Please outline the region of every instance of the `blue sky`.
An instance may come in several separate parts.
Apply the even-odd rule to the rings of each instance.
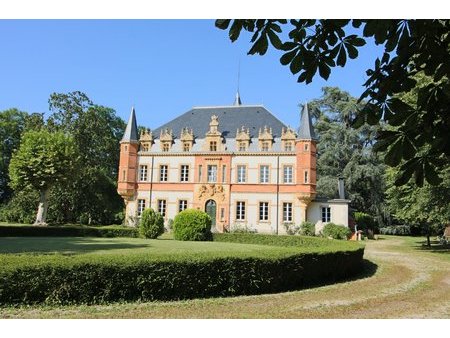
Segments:
[[[232,105],[237,87],[238,65],[240,61],[240,91],[243,104],[262,104],[286,124],[297,127],[299,122],[299,103],[319,97],[323,86],[338,86],[356,96],[362,94],[365,70],[372,67],[375,57],[381,55],[380,48],[370,43],[360,50],[360,57],[356,60],[350,60],[345,68],[334,68],[328,82],[318,77],[309,85],[299,84],[289,70],[278,62],[282,52],[271,50],[264,56],[248,56],[250,34],[245,34],[235,43],[230,42],[226,32],[215,28],[213,20],[192,20],[0,20],[0,110],[14,107],[29,112],[45,112],[48,116],[48,97],[53,92],[66,92],[78,90],[86,93],[95,103],[113,108],[123,119],[128,120],[131,105],[135,105],[138,123],[153,129],[195,106]]]

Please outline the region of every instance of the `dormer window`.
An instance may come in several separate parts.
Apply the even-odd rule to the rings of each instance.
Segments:
[[[215,141],[211,141],[210,144],[210,151],[217,151],[217,142]]]
[[[240,142],[239,145],[239,151],[246,151],[247,149],[247,143],[245,142]]]
[[[272,149],[273,137],[272,128],[268,128],[266,125],[264,128],[259,130],[259,138],[258,136],[259,143],[259,147],[260,151],[266,152],[271,150]]]
[[[287,151],[292,151],[292,142],[285,142],[285,145],[284,150]]]
[[[149,151],[149,145],[147,144],[143,144],[141,148],[142,151],[147,152]]]
[[[262,142],[262,145],[261,150],[264,151],[269,151],[269,142]]]
[[[172,130],[170,130],[166,128],[167,129],[161,130],[160,137],[161,147],[161,151],[163,152],[168,152],[173,142],[173,135]]]
[[[168,152],[170,148],[169,144],[168,142],[164,142],[162,145],[162,151],[164,152]]]
[[[184,142],[183,145],[183,151],[185,152],[189,152],[191,147],[190,148],[190,143],[188,142]]]

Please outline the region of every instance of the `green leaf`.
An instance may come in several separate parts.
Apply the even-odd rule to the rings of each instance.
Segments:
[[[263,55],[267,52],[268,46],[268,42],[267,35],[263,33],[262,33],[260,38],[256,41],[248,53],[248,54],[252,55],[256,54]]]
[[[402,156],[402,139],[400,136],[392,145],[388,150],[386,154],[384,159],[386,164],[390,166],[396,166],[401,162]]]
[[[341,67],[345,66],[347,57],[346,54],[345,47],[344,49],[341,43],[341,47],[340,47],[338,56],[336,64]]]
[[[224,30],[227,29],[231,21],[230,19],[219,19],[215,21],[215,26],[220,29]]]
[[[430,184],[435,186],[439,185],[443,181],[441,177],[437,174],[436,169],[432,164],[427,161],[425,161],[424,166],[424,172],[426,181]]]
[[[350,59],[355,59],[358,55],[358,51],[354,46],[347,44],[346,44],[348,55]]]
[[[411,142],[407,137],[403,137],[403,158],[406,160],[413,158],[416,153],[416,150],[414,146]]]
[[[303,63],[300,53],[299,52],[293,59],[290,64],[290,69],[292,73],[293,74],[295,75],[297,73],[302,69]]]
[[[282,55],[281,59],[280,57],[280,62],[282,65],[286,65],[292,62],[292,61],[296,55],[298,51],[298,49],[295,49]]]
[[[326,80],[328,79],[331,71],[330,67],[325,64],[326,63],[320,62],[319,65],[319,72],[320,76]]]
[[[268,33],[269,38],[272,45],[277,49],[283,49],[283,45],[280,39],[277,35],[276,33],[271,30],[269,30]]]
[[[242,22],[239,20],[234,20],[234,21],[229,31],[229,35],[230,39],[232,42],[236,41],[239,37],[240,33],[242,29]]]

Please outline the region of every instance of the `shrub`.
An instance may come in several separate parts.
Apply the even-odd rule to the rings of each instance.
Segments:
[[[301,228],[290,222],[284,222],[283,225],[287,234],[290,235],[294,235],[298,233],[300,229]]]
[[[380,234],[387,235],[409,236],[411,235],[411,229],[409,225],[397,225],[393,226],[389,226],[381,228],[380,229]]]
[[[243,225],[239,224],[235,224],[231,227],[230,232],[233,233],[256,233],[257,231],[257,230],[250,226],[248,226],[245,224]]]
[[[189,241],[203,241],[212,240],[211,225],[211,220],[210,216],[206,213],[202,211],[195,209],[187,209],[177,214],[174,220],[173,226],[174,232],[174,239],[178,240]]]
[[[117,226],[90,227],[86,226],[49,226],[45,227],[31,226],[23,226],[0,226],[0,237],[62,237],[134,237],[132,238],[138,237],[138,232],[136,228]]]
[[[324,227],[322,231],[322,234],[326,237],[330,237],[334,239],[347,239],[351,232],[349,228],[342,225],[337,225],[333,223],[327,223]]]
[[[164,233],[164,220],[162,216],[158,213],[156,213],[153,209],[149,208],[143,211],[141,217],[139,228],[139,232],[142,237],[146,238],[155,239]]]
[[[310,222],[305,221],[300,224],[300,234],[306,236],[315,236],[315,226],[314,224]]]

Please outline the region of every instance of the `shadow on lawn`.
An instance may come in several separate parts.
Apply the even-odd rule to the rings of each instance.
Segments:
[[[133,249],[150,247],[150,244],[136,244],[121,242],[119,238],[102,238],[100,241],[98,238],[80,237],[50,237],[46,238],[30,237],[9,237],[7,238],[0,238],[0,254],[12,254],[23,253],[54,254],[52,253],[68,254],[87,253],[102,250]]]
[[[449,254],[450,252],[450,244],[440,244],[439,241],[435,240],[430,240],[431,246],[432,247],[428,247],[426,244],[426,240],[421,240],[414,243],[417,244],[412,247],[416,250],[418,250],[424,252],[440,253]]]

